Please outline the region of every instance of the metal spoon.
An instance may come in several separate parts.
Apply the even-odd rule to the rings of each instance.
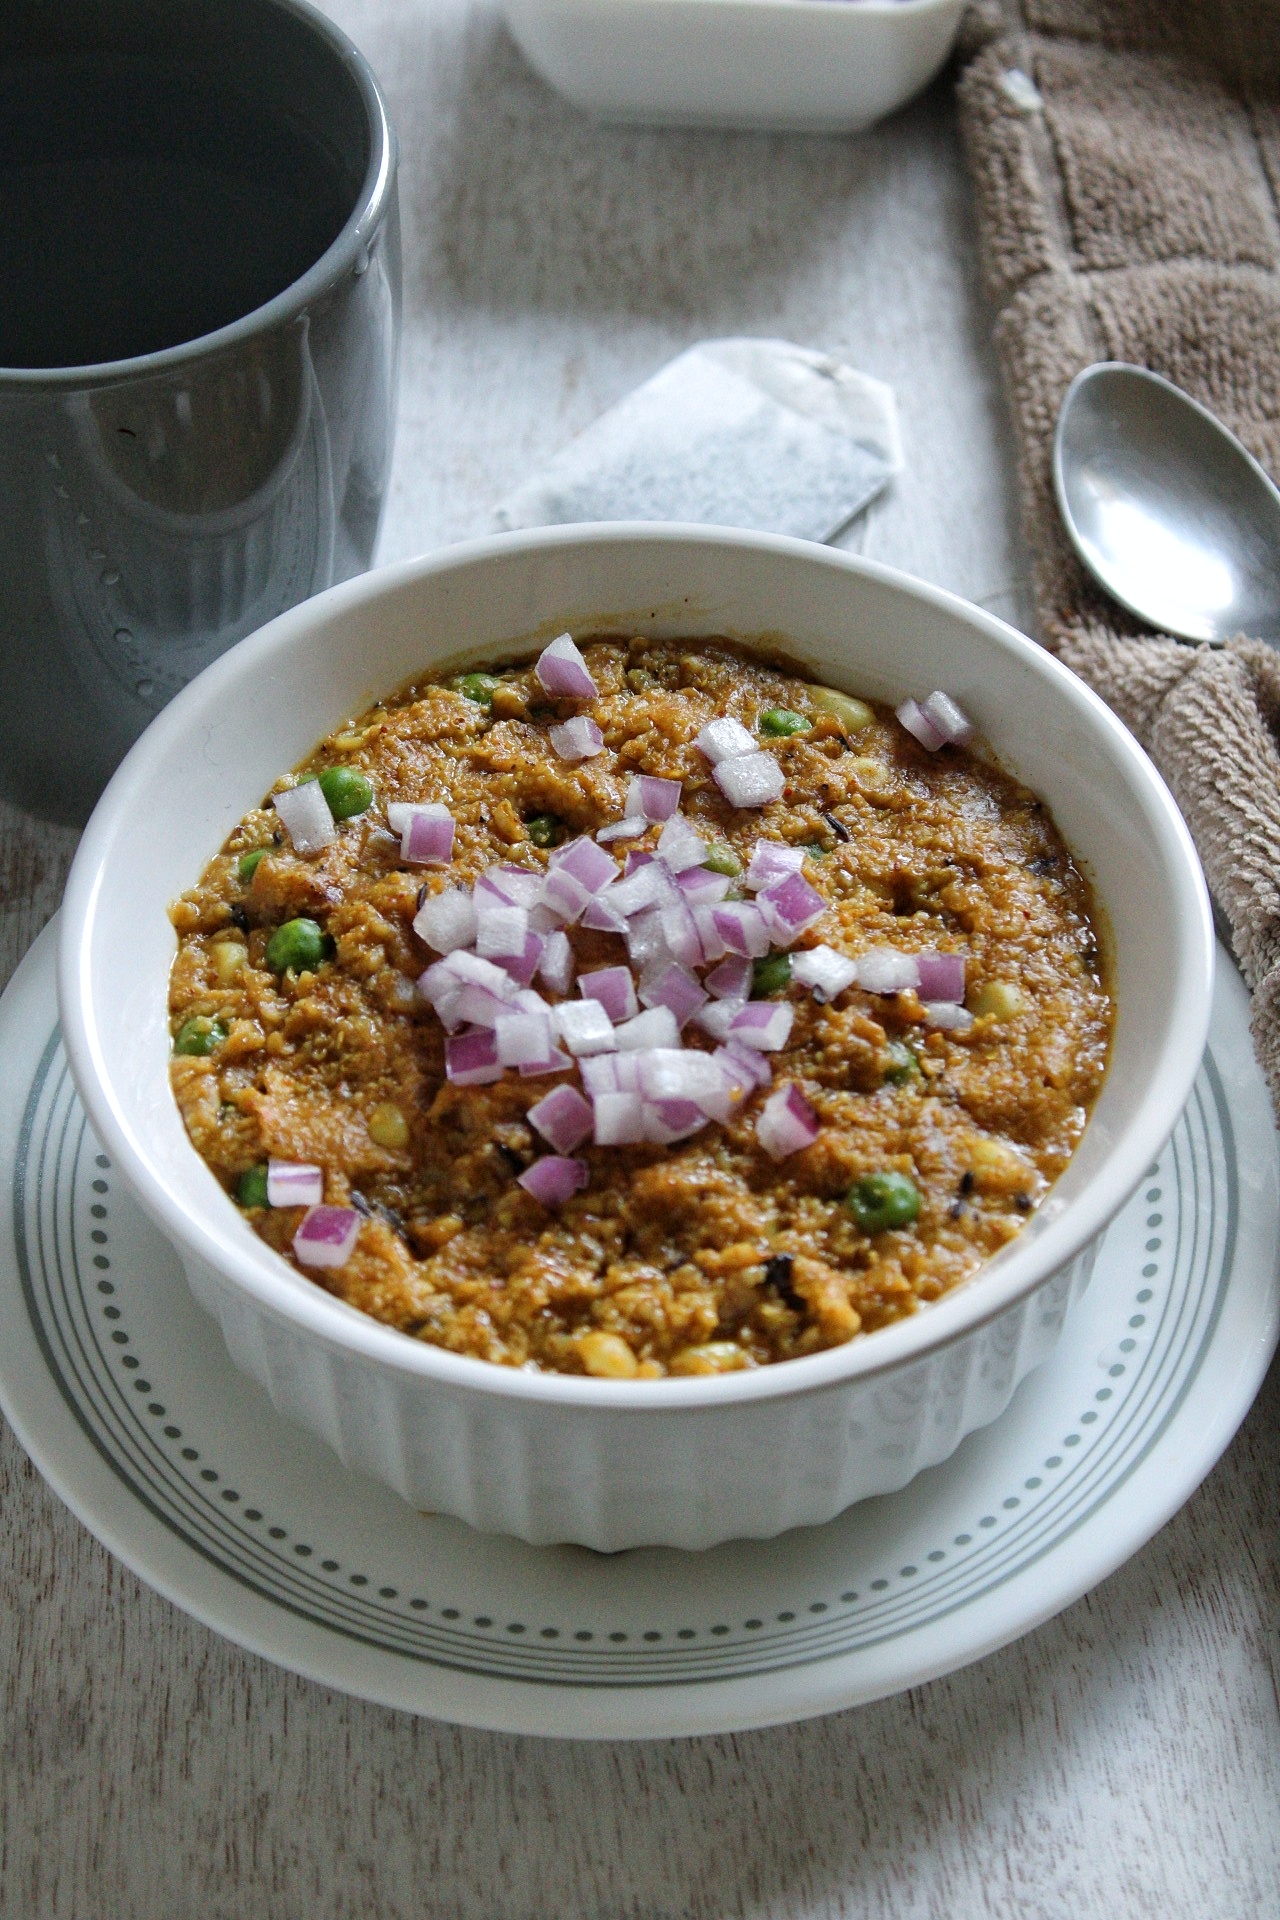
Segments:
[[[1084,370],[1073,382],[1062,405],[1054,440],[1053,471],[1058,504],[1076,553],[1107,592],[1131,612],[1163,631],[1187,640],[1220,642],[1242,633],[1280,646],[1280,493],[1257,462],[1217,419],[1170,382],[1137,366],[1103,361]]]

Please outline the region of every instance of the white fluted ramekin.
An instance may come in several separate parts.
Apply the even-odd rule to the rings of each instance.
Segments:
[[[1083,684],[1027,639],[953,596],[838,552],[786,539],[711,529],[616,525],[560,528],[481,541],[348,582],[285,614],[229,652],[176,697],[124,760],[90,822],[72,870],[62,916],[58,990],[68,1059],[92,1124],[138,1199],[178,1249],[196,1297],[219,1321],[234,1361],[266,1387],[279,1410],[322,1436],[346,1463],[384,1480],[415,1505],[540,1543],[576,1541],[604,1551],[650,1543],[697,1547],[826,1520],[856,1500],[898,1488],[1003,1410],[1020,1379],[1049,1352],[1103,1230],[1166,1140],[1191,1088],[1207,1033],[1213,954],[1209,906],[1193,846],[1166,788],[1130,735]],[[389,1329],[329,1296],[264,1246],[190,1146],[170,1091],[166,981],[176,945],[165,907],[196,878],[241,815],[328,730],[424,668],[528,650],[564,628],[769,637],[822,681],[891,702],[942,685],[973,715],[1001,761],[1041,794],[1092,881],[1108,927],[1118,1013],[1111,1069],[1080,1147],[1062,1179],[1019,1237],[971,1281],[904,1322],[816,1356],[744,1373],[630,1383],[521,1372],[454,1355]]]

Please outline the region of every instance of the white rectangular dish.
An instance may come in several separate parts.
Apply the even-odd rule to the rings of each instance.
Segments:
[[[859,132],[906,102],[934,77],[951,51],[965,0],[503,0],[509,28],[529,62],[547,82],[578,108],[605,121],[786,131]]]

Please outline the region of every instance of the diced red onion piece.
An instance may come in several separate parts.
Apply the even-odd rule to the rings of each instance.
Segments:
[[[763,916],[775,943],[782,946],[789,946],[826,911],[826,901],[800,874],[793,872],[767,886],[757,897],[756,905]]]
[[[756,1121],[756,1137],[760,1144],[774,1160],[780,1160],[809,1145],[817,1138],[819,1127],[817,1116],[806,1097],[794,1082],[787,1082],[776,1090],[766,1101]]]
[[[921,952],[916,956],[918,971],[917,990],[923,1002],[963,1002],[965,990],[965,956],[957,954],[934,952]]]
[[[547,1155],[536,1161],[518,1177],[518,1184],[548,1208],[561,1205],[589,1183],[589,1169],[584,1161],[556,1155]]]
[[[477,926],[475,949],[480,956],[498,960],[523,954],[529,931],[527,910],[516,906],[484,906],[477,908]]]
[[[920,706],[921,713],[947,744],[964,745],[973,735],[975,730],[972,722],[950,695],[940,690],[935,690]]]
[[[678,810],[682,793],[682,782],[648,774],[631,777],[626,794],[625,811],[628,816],[643,818],[646,822],[659,823],[669,820]]]
[[[805,856],[803,849],[789,846],[780,842],[761,839],[755,842],[749,864],[744,877],[744,884],[753,891],[758,891],[802,869]]]
[[[677,1099],[699,1101],[703,1095],[716,1093],[724,1088],[724,1077],[721,1069],[710,1054],[696,1048],[657,1048],[637,1055],[639,1089],[648,1100]]]
[[[725,1046],[717,1050],[713,1056],[726,1072],[741,1078],[748,1087],[759,1088],[772,1084],[772,1067],[760,1052],[740,1045],[736,1040],[730,1040]]]
[[[669,951],[682,966],[689,967],[699,966],[704,963],[705,957],[693,912],[682,899],[678,899],[659,909],[659,920],[662,936]]]
[[[627,926],[626,916],[615,908],[611,899],[614,888],[610,886],[593,896],[583,912],[580,923],[583,927],[611,933],[624,934]]]
[[[450,1082],[457,1085],[485,1085],[501,1079],[503,1070],[498,1058],[495,1036],[491,1030],[453,1036],[446,1041],[446,1074]]]
[[[448,954],[441,964],[447,974],[453,975],[461,985],[476,985],[484,988],[502,1000],[513,1000],[516,991],[508,975],[493,961],[466,950],[456,950]]]
[[[293,1236],[293,1250],[300,1263],[316,1268],[334,1269],[345,1265],[355,1247],[362,1217],[355,1208],[318,1205],[310,1208]]]
[[[924,1003],[923,1010],[925,1024],[931,1028],[959,1032],[968,1031],[974,1023],[974,1016],[967,1009],[950,1001]]]
[[[732,999],[745,1000],[749,995],[752,979],[751,961],[744,955],[734,954],[724,960],[709,974],[704,977],[704,985],[717,1000]]]
[[[655,1144],[670,1144],[689,1137],[707,1125],[708,1117],[694,1101],[681,1099],[665,1099],[645,1103],[645,1138]]]
[[[750,1002],[739,1010],[729,1028],[729,1037],[739,1044],[762,1051],[776,1051],[784,1045],[790,1033],[794,1018],[794,1007],[784,1002],[758,1001]]]
[[[716,903],[696,903],[692,910],[702,949],[704,964],[710,964],[721,960],[727,951],[726,944],[715,925],[714,916]]]
[[[708,845],[684,817],[677,813],[668,819],[659,836],[656,850],[658,858],[674,873],[679,873],[688,868],[700,867],[708,852]]]
[[[553,1049],[550,1009],[543,1012],[506,1012],[495,1021],[494,1034],[498,1060],[502,1065],[520,1068],[547,1060]]]
[[[655,857],[653,853],[635,848],[626,855],[623,872],[624,878],[629,877],[640,868],[654,863]]]
[[[638,1065],[641,1056],[635,1053],[614,1053],[583,1058],[578,1064],[584,1087],[593,1098],[602,1093],[617,1092],[634,1092],[639,1090]]]
[[[600,1146],[637,1144],[646,1139],[644,1104],[639,1094],[633,1091],[614,1091],[597,1094],[594,1100],[594,1142]]]
[[[579,836],[551,855],[548,868],[559,874],[568,874],[589,893],[594,895],[618,878],[618,867],[614,858],[601,850],[589,836]]]
[[[594,896],[592,890],[583,886],[569,871],[553,868],[548,870],[544,878],[540,905],[561,923],[571,923],[577,920]],[[530,924],[539,930],[531,916]]]
[[[410,816],[402,830],[401,857],[411,864],[447,864],[452,857],[456,823],[447,808],[440,805],[430,804],[412,807],[409,811]]]
[[[797,984],[809,987],[820,1004],[828,1002],[854,982],[858,970],[856,962],[823,943],[792,955],[792,978]]]
[[[527,1119],[560,1155],[570,1154],[593,1131],[593,1112],[591,1103],[571,1085],[560,1085],[528,1110]]]
[[[682,966],[675,962],[656,969],[653,975],[642,980],[639,996],[646,1006],[666,1006],[672,1011],[679,1025],[683,1026],[698,1009],[706,1003],[708,996],[697,980]]]
[[[715,781],[730,804],[738,809],[759,808],[781,797],[786,782],[780,765],[772,755],[762,750],[720,762],[714,769]]]
[[[945,743],[943,734],[935,725],[918,701],[912,698],[902,703],[896,710],[896,717],[906,730],[928,751],[935,752]]]
[[[537,972],[550,990],[561,995],[568,995],[574,982],[575,963],[573,949],[567,935],[557,930],[546,935],[542,942],[542,950]]]
[[[554,1019],[557,1031],[564,1044],[575,1057],[589,1056],[614,1051],[618,1044],[613,1023],[604,1007],[595,999],[563,1002],[554,1009]]]
[[[859,987],[868,992],[879,994],[890,994],[915,988],[920,980],[916,956],[899,953],[893,949],[874,949],[858,957],[856,964],[856,980]]]
[[[306,854],[316,852],[332,842],[336,834],[335,822],[318,780],[309,780],[275,795],[272,804],[289,833],[295,851]]]
[[[663,869],[657,862],[651,861],[637,867],[607,891],[610,908],[628,918],[658,904],[667,897],[668,886]]]
[[[725,717],[714,721],[703,727],[695,738],[694,744],[715,767],[727,759],[748,755],[756,751],[758,743],[750,731],[737,720]]]
[[[617,966],[598,970],[579,976],[578,983],[579,992],[583,997],[599,1002],[612,1022],[617,1023],[634,1017],[639,1012],[633,977],[628,967]]]
[[[540,967],[544,954],[546,942],[541,935],[529,931],[526,935],[522,952],[518,955],[498,956],[498,963],[514,982],[523,987],[529,986]]]
[[[547,1058],[522,1065],[519,1070],[522,1077],[532,1077],[561,1072],[572,1067],[574,1063],[571,1056],[558,1048],[552,1048]]]
[[[599,690],[588,669],[582,655],[569,634],[565,633],[552,642],[541,654],[535,666],[535,674],[545,691],[554,698],[592,699],[598,696]]]
[[[619,821],[608,824],[597,831],[596,840],[602,844],[610,844],[617,841],[637,838],[647,831],[649,823],[639,816],[628,816]]]
[[[485,987],[466,983],[449,1004],[451,1013],[455,1022],[467,1022],[489,1029],[494,1027],[498,1019],[513,1010],[508,1000]]]
[[[267,1204],[274,1208],[289,1206],[316,1207],[323,1203],[324,1175],[321,1166],[308,1163],[294,1163],[271,1157],[268,1162],[267,1181]]]
[[[693,1016],[694,1023],[716,1041],[723,1043],[727,1041],[734,1019],[745,1003],[745,999],[736,998],[713,1001],[699,1008]]]
[[[631,965],[638,970],[642,970],[664,959],[669,960],[674,958],[664,936],[660,910],[655,908],[637,915],[626,923],[625,934]]]
[[[690,905],[715,904],[723,900],[729,891],[731,884],[729,876],[717,873],[702,867],[690,867],[678,873],[677,883]]]
[[[559,757],[568,762],[575,763],[594,757],[604,750],[604,737],[597,723],[587,715],[576,715],[563,723],[551,728],[548,737],[553,748]]]
[[[713,922],[718,933],[729,951],[755,958],[761,957],[770,949],[770,934],[760,909],[754,903],[731,902],[712,908]]]
[[[471,895],[462,888],[446,888],[442,892],[431,895],[424,901],[413,922],[413,929],[426,944],[443,954],[471,946],[476,934],[476,913]]]
[[[626,1052],[651,1050],[656,1047],[679,1047],[679,1028],[674,1014],[666,1006],[657,1006],[647,1010],[615,1029],[616,1043],[620,1051]]]
[[[482,882],[491,885],[502,894],[506,902],[528,909],[535,905],[540,896],[543,877],[542,871],[509,864],[503,864],[495,868],[491,868],[476,882],[475,891],[477,899]]]

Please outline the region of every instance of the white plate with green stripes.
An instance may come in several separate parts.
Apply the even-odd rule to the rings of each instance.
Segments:
[[[1138,1194],[1108,1232],[1089,1287],[1051,1360],[1023,1384],[1007,1414],[901,1493],[863,1503],[826,1526],[699,1553],[532,1548],[411,1510],[387,1489],[350,1474],[315,1441],[279,1418],[262,1392],[233,1368],[214,1325],[193,1303],[174,1252],[134,1205],[87,1127],[57,1033],[52,932],[45,931],[0,1002],[0,1402],[37,1466],[85,1525],[144,1580],[212,1628],[280,1665],[340,1689],[413,1712],[489,1728],[557,1736],[615,1738],[689,1735],[759,1726],[833,1711],[913,1686],[989,1653],[1050,1617],[1111,1572],[1168,1519],[1218,1458],[1250,1404],[1277,1340],[1280,1165],[1269,1102],[1250,1047],[1245,992],[1223,955],[1208,1054],[1188,1107]]]

